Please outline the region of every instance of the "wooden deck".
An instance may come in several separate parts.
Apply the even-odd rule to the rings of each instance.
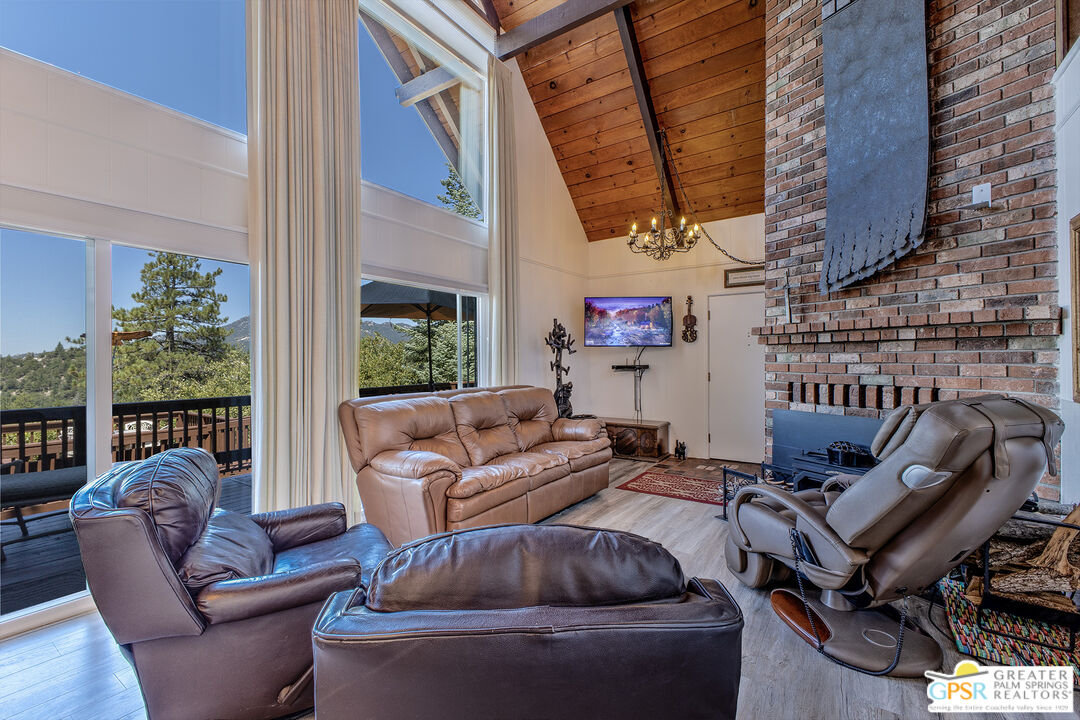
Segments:
[[[6,558],[0,565],[0,613],[5,614],[85,590],[86,583],[74,532],[63,532],[58,534],[34,539],[4,547]],[[246,513],[251,512],[251,475],[247,473],[222,478],[222,491],[219,505],[225,509]],[[66,514],[29,522],[32,535],[55,529],[70,529],[70,520]],[[0,531],[0,536],[5,541],[20,536],[18,527],[4,525]]]
[[[788,629],[771,611],[767,592],[744,588],[727,570],[722,551],[728,524],[716,518],[716,506],[621,490],[615,487],[646,470],[650,463],[613,460],[609,488],[544,521],[621,529],[658,540],[680,560],[687,575],[718,578],[732,593],[744,613],[743,659],[738,718],[748,720],[903,720],[937,718],[927,712],[926,682],[918,679],[897,679],[862,675],[827,662]],[[145,717],[137,682],[129,665],[125,662],[97,613],[86,615],[0,642],[0,718],[7,720],[36,720],[40,718],[138,720]],[[1037,715],[953,714],[954,720],[1034,720]],[[950,639],[931,629],[945,650],[945,668],[951,668],[961,658]],[[558,717],[556,708],[529,708],[534,717]],[[915,601],[920,623],[926,627],[926,602]],[[940,625],[943,620],[940,605],[934,613]]]

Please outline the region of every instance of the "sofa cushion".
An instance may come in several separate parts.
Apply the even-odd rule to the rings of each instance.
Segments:
[[[556,453],[533,452],[515,452],[493,458],[488,464],[493,465],[502,465],[509,466],[518,470],[525,476],[535,475],[550,468],[568,464],[567,458]]]
[[[517,439],[510,427],[506,408],[501,397],[492,392],[478,392],[455,396],[449,401],[456,422],[458,435],[468,454],[470,462],[461,465],[483,465],[498,456],[519,451]]]
[[[462,468],[462,479],[450,486],[446,493],[448,497],[457,498],[467,498],[482,492],[490,490],[526,475],[523,469],[505,465],[488,465],[484,466]]]
[[[578,457],[570,460],[570,468],[572,472],[577,472],[600,465],[607,463],[611,460],[613,453],[610,446],[601,450]]]
[[[216,581],[259,576],[270,573],[274,565],[273,546],[267,533],[247,516],[218,508],[211,517],[204,532],[186,551],[177,565],[177,572],[181,580],[189,590],[196,591]]]
[[[503,400],[509,420],[510,427],[514,433],[521,451],[526,451],[536,445],[553,440],[552,425],[558,418],[558,411],[552,392],[544,387],[505,389],[498,393]]]
[[[447,399],[429,396],[402,400],[393,400],[354,408],[353,413],[357,428],[360,446],[366,463],[384,450],[418,450],[438,453],[460,465],[470,465],[469,456],[458,437],[454,414]]]
[[[562,441],[545,443],[532,448],[537,452],[552,453],[564,457],[569,461],[594,453],[602,451],[610,446],[610,439],[605,435],[604,437],[585,441]]]
[[[194,448],[179,448],[163,452],[143,462],[132,465],[120,471],[126,475],[115,489],[115,506],[139,508],[148,514],[154,524],[163,550],[171,562],[175,564],[183,554],[202,534],[213,511],[219,490],[218,463],[207,451]]]
[[[543,606],[592,606],[647,601],[681,596],[687,586],[679,562],[659,544],[630,533],[560,525],[509,525],[473,529],[438,535],[403,546],[386,557],[371,579],[366,604],[369,609],[387,612],[414,610],[484,610]]]

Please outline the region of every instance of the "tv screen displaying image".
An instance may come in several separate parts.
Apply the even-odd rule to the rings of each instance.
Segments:
[[[589,347],[643,347],[670,346],[672,342],[673,315],[672,310],[672,297],[585,297],[585,335],[584,346]]]

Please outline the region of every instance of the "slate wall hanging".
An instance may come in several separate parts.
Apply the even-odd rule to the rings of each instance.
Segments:
[[[825,248],[819,286],[822,293],[841,288],[872,274],[918,247],[924,239],[929,167],[929,102],[928,97],[925,0],[827,0],[824,5],[823,44],[827,171],[827,203]]]

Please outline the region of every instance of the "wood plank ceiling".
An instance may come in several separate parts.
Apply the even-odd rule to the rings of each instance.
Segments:
[[[761,0],[638,0],[629,6],[659,128],[667,131],[677,173],[699,223],[763,212],[765,85],[764,47],[765,3]],[[614,14],[607,13],[516,57],[589,241],[625,236],[632,222],[647,224],[660,206],[660,186]],[[492,0],[505,32],[560,5],[560,0]],[[682,196],[677,202],[692,223]]]

